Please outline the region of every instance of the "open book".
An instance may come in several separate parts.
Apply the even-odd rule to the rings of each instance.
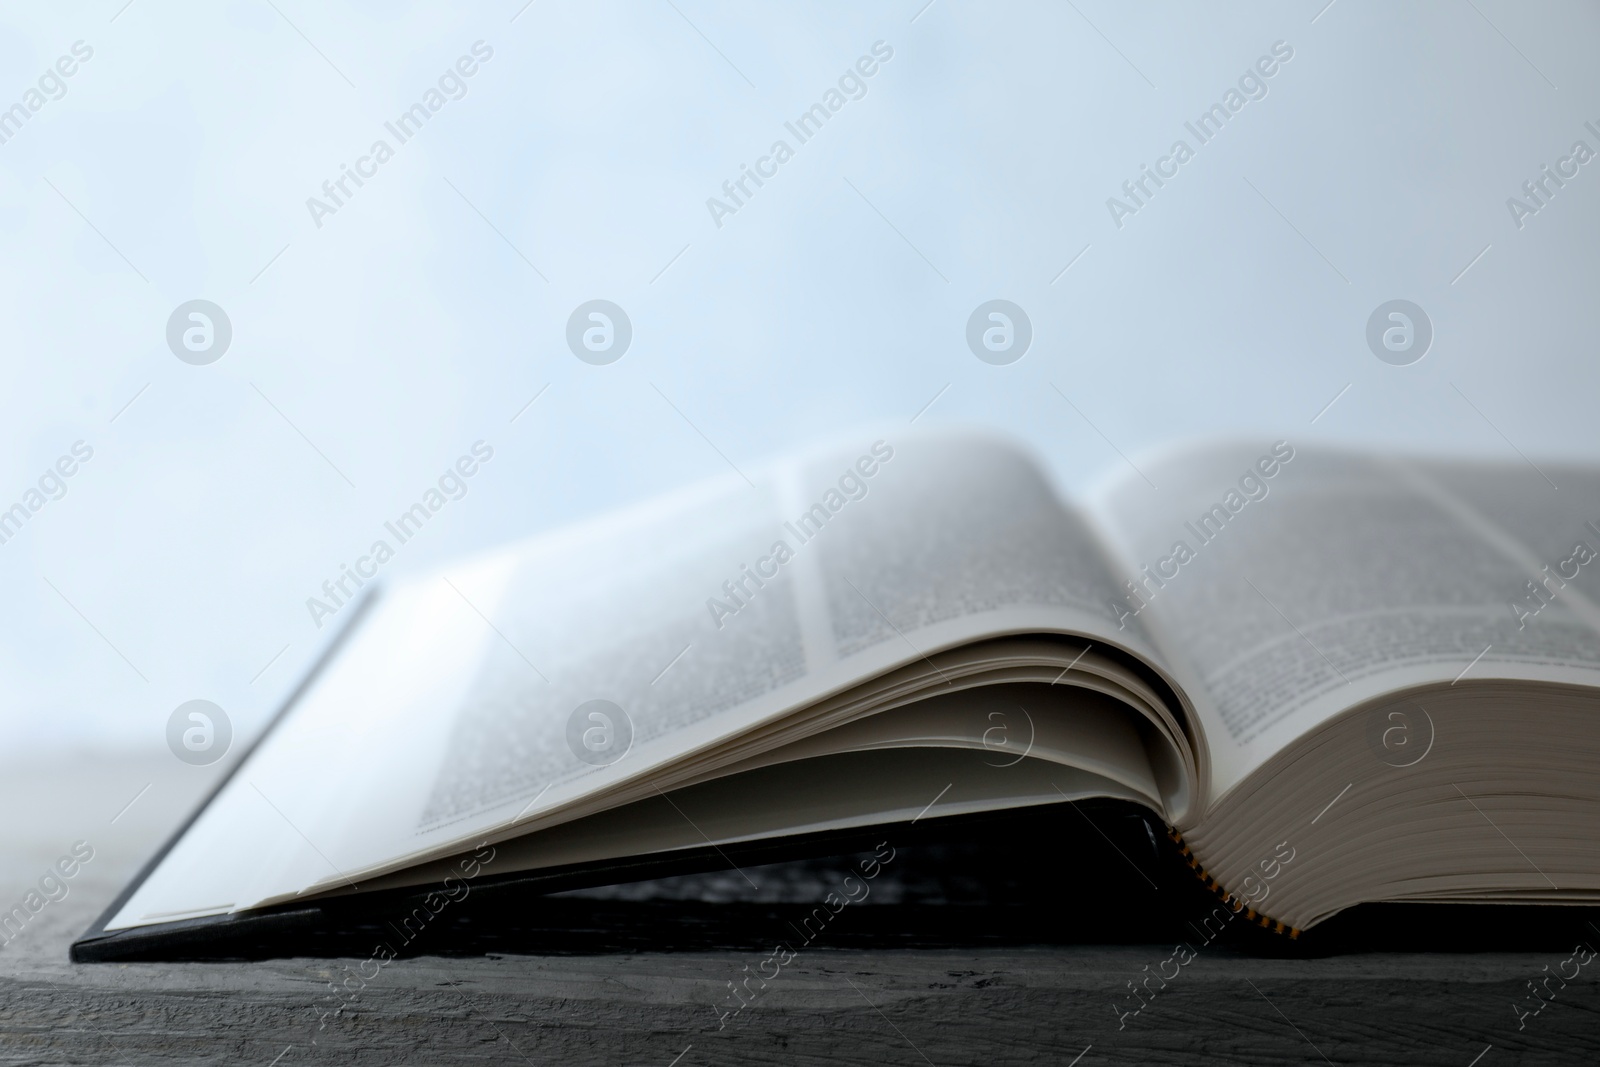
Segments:
[[[74,948],[76,959],[107,958],[334,901],[404,891],[442,902],[490,879],[552,888],[642,877],[681,856],[725,869],[754,845],[987,812],[1110,797],[1148,807],[1203,876],[1242,914],[1291,935],[1364,901],[1594,902],[1600,895],[1600,581],[1600,470],[1413,461],[1263,443],[1186,449],[1127,468],[1086,499],[1064,503],[1029,456],[988,437],[919,434],[815,454],[685,492],[339,606],[346,633],[225,783]]]

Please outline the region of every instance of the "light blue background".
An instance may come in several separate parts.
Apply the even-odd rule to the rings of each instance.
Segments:
[[[78,39],[95,54],[0,152],[0,313],[4,323],[0,508],[14,502],[79,438],[95,456],[0,554],[0,682],[5,746],[160,747],[171,709],[195,697],[217,701],[248,737],[293,684],[318,644],[305,602],[479,438],[496,456],[387,568],[394,576],[700,479],[774,454],[861,426],[903,426],[948,385],[916,424],[996,427],[1031,443],[1070,492],[1160,443],[1214,433],[1485,455],[1595,459],[1598,161],[1518,231],[1504,202],[1600,121],[1599,14],[1591,4],[1294,2],[1227,6],[960,2],[776,6],[657,0],[454,5],[241,0],[209,4],[111,3],[9,7],[0,18],[0,107],[11,105]],[[1295,58],[1121,230],[1105,203],[1281,39]],[[736,216],[715,227],[704,201],[760,154],[879,39],[895,56]],[[339,213],[315,227],[304,202],[360,154],[480,38],[495,56]],[[590,298],[613,299],[632,316],[633,347],[610,367],[580,363],[563,343],[567,314]],[[1425,360],[1393,368],[1365,348],[1367,314],[1396,296],[1427,308],[1437,335]],[[219,302],[234,323],[233,347],[210,367],[182,364],[164,345],[168,314],[196,296]],[[988,366],[965,348],[967,314],[997,296],[1028,310],[1036,339],[1016,365]]]

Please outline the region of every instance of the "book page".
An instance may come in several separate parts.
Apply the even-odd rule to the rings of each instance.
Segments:
[[[1155,653],[1140,624],[1117,629],[1105,552],[1086,524],[1061,505],[1030,459],[984,439],[920,435],[896,442],[879,439],[697,489],[421,579],[385,594],[345,647],[117,917],[122,925],[153,921],[150,916],[234,910],[360,879],[457,850],[468,841],[504,839],[652,790],[670,768],[889,670],[998,633],[1068,633],[1148,659]],[[247,846],[232,832],[248,826]]]
[[[1062,507],[1032,462],[1005,446],[977,439],[933,437],[895,445],[880,438],[855,450],[780,467],[748,489],[702,504],[696,514],[588,539],[582,551],[530,552],[505,582],[497,626],[507,639],[490,645],[463,708],[456,714],[441,769],[420,821],[427,827],[522,796],[574,772],[573,754],[557,719],[597,696],[626,710],[635,746],[682,744],[697,724],[739,707],[752,722],[762,698],[782,692],[784,707],[807,702],[841,681],[856,681],[897,661],[992,632],[1009,609],[1032,608],[1056,629],[1110,633],[1105,554],[1083,523]],[[521,649],[536,650],[548,669],[532,673]]]
[[[1159,490],[1133,477],[1110,484],[1097,500],[1096,513],[1121,547],[1126,578],[1120,605],[1145,623],[1165,650],[1203,718],[1212,758],[1213,795],[1220,795],[1290,742],[1351,705],[1402,687],[1492,678],[1600,684],[1600,613],[1591,597],[1599,586],[1593,554],[1600,544],[1600,471],[1566,469],[1541,472],[1529,465],[1408,462],[1266,442],[1190,450],[1142,466]]]

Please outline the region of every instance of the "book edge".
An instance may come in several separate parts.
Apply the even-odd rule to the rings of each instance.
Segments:
[[[318,658],[274,713],[261,733],[244,751],[233,765],[195,807],[189,815],[146,862],[91,925],[73,941],[69,948],[69,961],[76,963],[97,961],[100,957],[91,951],[91,946],[156,930],[186,929],[237,921],[231,916],[215,916],[109,931],[105,928],[120,912],[134,894],[155,871],[258,748],[269,738],[324,670],[380,597],[380,591],[369,590],[363,592],[353,611],[327,643]]]

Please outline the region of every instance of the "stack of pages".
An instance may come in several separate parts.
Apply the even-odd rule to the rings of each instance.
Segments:
[[[540,873],[604,880],[685,854],[730,856],[744,845],[1106,797],[1148,807],[1207,880],[1244,914],[1292,936],[1362,901],[1594,902],[1600,898],[1600,563],[1600,470],[1399,459],[1297,448],[1286,441],[1190,448],[1128,468],[1082,500],[1063,501],[1032,457],[986,436],[915,435],[811,454],[398,584],[338,618],[347,632],[211,799],[73,949],[78,959],[112,959],[342,897],[523,880]]]

